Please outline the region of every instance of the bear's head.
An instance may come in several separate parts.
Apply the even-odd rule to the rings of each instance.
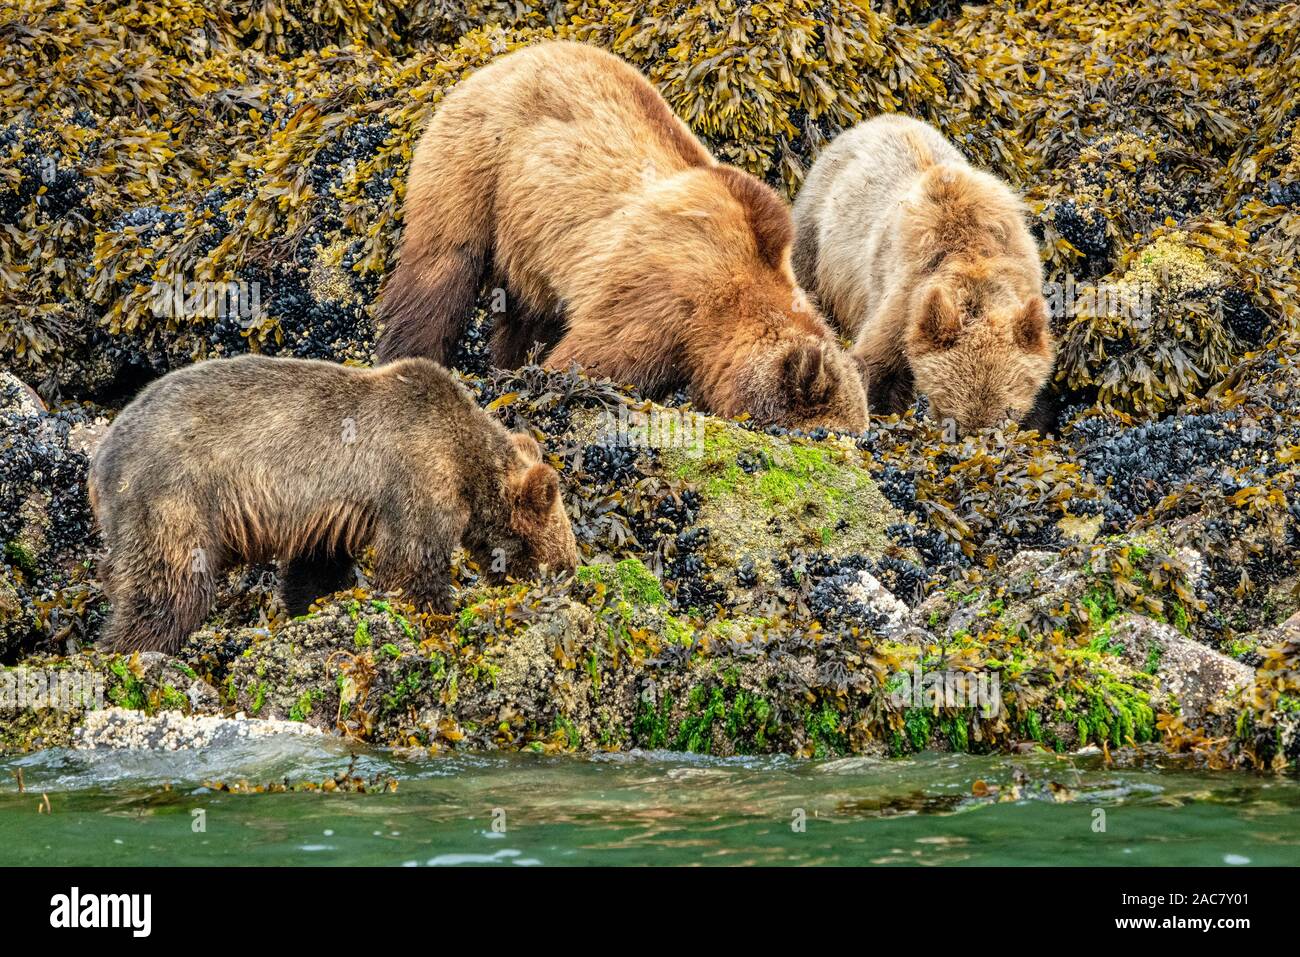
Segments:
[[[857,432],[867,429],[867,399],[858,363],[842,350],[812,301],[797,284],[790,261],[794,229],[788,205],[768,185],[740,169],[719,164],[699,167],[675,179],[674,202],[678,208],[670,228],[679,251],[676,269],[690,272],[686,309],[694,312],[685,324],[692,339],[687,350],[695,355],[709,382],[702,391],[705,406],[714,413],[731,416],[748,413],[756,423],[809,431],[821,427]]]
[[[855,432],[863,432],[868,426],[868,410],[861,366],[831,338],[807,337],[757,347],[739,378],[739,405],[761,425],[778,425],[807,432],[820,427]]]
[[[922,286],[912,298],[906,345],[916,390],[929,398],[931,417],[940,422],[951,420],[961,432],[975,431],[1011,419],[1019,422],[1032,408],[1042,385],[1052,373],[1054,349],[1044,298],[1036,292],[1018,295],[1009,284],[966,284],[940,272]]]
[[[542,460],[541,448],[531,436],[523,433],[511,433],[510,441],[515,457],[504,488],[510,509],[507,524],[492,543],[493,554],[479,559],[491,577],[499,579],[507,575],[519,579],[535,577],[540,571],[569,572],[577,566],[578,554],[575,537],[559,491],[559,474]]]

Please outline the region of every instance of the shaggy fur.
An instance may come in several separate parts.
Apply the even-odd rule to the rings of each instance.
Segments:
[[[462,543],[483,569],[525,577],[541,566],[567,570],[576,564],[576,543],[558,491],[558,477],[530,436],[509,433],[478,406],[447,372],[426,359],[405,360],[370,371],[314,361],[245,356],[205,362],[173,372],[148,386],[113,422],[93,456],[89,479],[91,503],[109,548],[100,573],[114,610],[106,635],[112,648],[173,651],[206,616],[221,571],[240,562],[280,560],[283,596],[292,614],[301,614],[312,600],[344,587],[354,557],[372,545],[377,587],[404,591],[412,601],[434,610],[448,611],[451,594],[449,567],[453,550]]]
[[[634,384],[654,398],[688,385],[700,407],[726,416],[747,412],[763,423],[865,429],[866,404],[858,370],[795,283],[789,259],[794,228],[786,205],[772,190],[745,172],[718,164],[642,75],[611,54],[582,44],[555,42],[515,51],[470,76],[443,100],[416,150],[406,188],[404,236],[397,267],[381,289],[380,360],[415,354],[446,362],[484,280],[507,291],[508,310],[496,319],[493,356],[499,366],[516,367],[536,340],[551,348],[545,362],[555,368],[577,362],[591,372]]]
[[[819,157],[794,204],[797,233],[794,265],[800,281],[815,292],[845,334],[855,337],[854,354],[867,370],[871,410],[881,415],[904,411],[918,391],[928,396],[934,418],[955,420],[960,429],[973,430],[1027,414],[1053,366],[1054,347],[1047,318],[1039,254],[1026,226],[1022,203],[1000,179],[975,169],[933,127],[903,116],[882,116],[859,125],[839,136]]]

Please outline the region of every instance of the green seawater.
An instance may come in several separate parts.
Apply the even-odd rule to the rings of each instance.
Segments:
[[[1294,865],[1300,861],[1300,779],[1162,766],[1154,757],[1131,769],[1108,768],[1098,756],[983,757],[940,755],[890,760],[859,758],[817,762],[780,758],[722,759],[660,752],[578,757],[467,755],[410,759],[370,750],[357,754],[355,774],[397,778],[395,793],[222,793],[204,782],[323,781],[348,768],[352,752],[339,741],[286,736],[180,753],[54,750],[0,760],[0,865],[505,865],[1031,865]],[[18,794],[15,771],[21,767],[27,791]],[[47,794],[50,813],[37,811]]]

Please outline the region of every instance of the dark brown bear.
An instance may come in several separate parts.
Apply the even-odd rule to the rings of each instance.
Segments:
[[[430,610],[448,611],[451,595],[449,566],[454,548],[462,543],[486,572],[526,577],[544,565],[560,571],[576,565],[576,543],[558,491],[558,477],[529,435],[512,434],[480,408],[450,374],[429,360],[408,359],[375,369],[350,368],[316,361],[245,356],[204,362],[171,373],[146,388],[114,421],[93,456],[89,480],[91,502],[109,548],[100,573],[114,610],[106,637],[114,649],[174,650],[207,615],[221,570],[242,562],[280,561],[283,597],[292,614],[301,614],[312,600],[344,587],[355,556],[372,545],[377,588],[400,591]]]

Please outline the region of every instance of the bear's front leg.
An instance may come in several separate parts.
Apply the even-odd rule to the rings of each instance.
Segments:
[[[191,632],[199,626],[207,615],[215,590],[214,577],[205,570],[196,571],[143,561],[130,567],[131,575],[113,583],[111,589],[112,611],[100,645],[112,652],[159,651],[174,655]]]
[[[400,542],[399,531],[378,536],[374,544],[376,585],[383,591],[401,591],[410,602],[423,610],[441,614],[449,614],[453,607],[450,571],[452,551],[451,547],[440,542]]]
[[[401,592],[407,600],[421,611],[442,615],[449,615],[454,608],[453,591],[451,584],[449,568],[445,568],[440,574],[423,571],[412,571],[395,576],[391,581],[386,579],[381,582],[381,588],[385,591],[397,590]]]

